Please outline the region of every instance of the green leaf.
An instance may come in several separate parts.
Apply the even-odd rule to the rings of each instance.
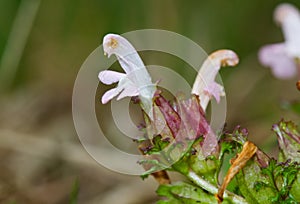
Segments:
[[[161,152],[163,150],[169,145],[170,141],[166,139],[162,139],[162,136],[160,135],[155,136],[152,140],[152,142],[153,146],[149,148],[149,150],[144,153],[151,155],[152,154],[153,154]]]
[[[189,165],[189,155],[186,155],[184,156],[177,162],[172,165],[172,167],[175,171],[179,172],[184,175],[188,175],[187,174],[190,168]]]
[[[300,173],[298,170],[297,177],[292,185],[290,192],[291,195],[290,196],[294,198],[297,202],[300,202]]]
[[[269,185],[267,177],[261,173],[261,169],[257,163],[256,163],[253,159],[248,161],[246,166],[236,175],[236,178],[239,188],[240,191],[247,201],[252,204],[270,204],[272,203],[271,198],[273,198],[276,194],[275,190],[274,190],[267,185]]]
[[[189,158],[189,165],[192,170],[199,175],[203,177],[208,181],[213,184],[217,184],[217,176],[216,174],[218,169],[220,165],[219,161],[214,157],[202,158],[200,158],[196,155],[194,155]]]
[[[197,203],[217,204],[217,201],[214,195],[210,194],[194,185],[182,182],[179,182],[172,185],[160,185],[156,192],[159,196],[163,196],[167,199],[158,202],[158,204],[183,204],[181,203],[188,204],[199,204]]]
[[[219,159],[222,159],[225,153],[232,153],[234,150],[234,144],[231,142],[224,142],[226,141],[222,142],[220,146],[221,146],[221,150],[220,152]]]
[[[297,181],[297,177],[300,168],[298,163],[290,163],[289,161],[282,163],[277,164],[277,162],[275,159],[271,159],[267,167],[261,169],[255,161],[251,161],[237,176],[237,178],[241,192],[248,202],[253,203],[299,203],[299,181]]]
[[[200,138],[195,141],[193,145],[192,146],[191,144],[189,149],[183,156],[180,160],[172,165],[173,170],[177,171],[186,176],[191,168],[194,172],[203,177],[208,181],[214,184],[217,184],[217,176],[216,174],[218,169],[220,165],[219,161],[213,156],[212,156],[205,158],[202,154],[200,147],[200,140],[203,138]]]

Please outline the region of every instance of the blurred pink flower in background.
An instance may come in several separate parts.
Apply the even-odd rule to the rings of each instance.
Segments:
[[[274,16],[275,21],[282,27],[283,32],[285,40],[284,42],[275,44],[267,45],[261,48],[259,52],[259,59],[261,63],[265,66],[270,67],[275,77],[282,79],[288,79],[293,77],[297,74],[300,64],[300,14],[298,9],[292,5],[284,3],[286,4],[281,4],[275,9]]]

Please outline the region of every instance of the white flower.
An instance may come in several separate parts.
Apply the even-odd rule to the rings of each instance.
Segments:
[[[259,53],[259,58],[261,63],[265,66],[271,67],[273,73],[277,78],[286,79],[290,78],[296,75],[297,71],[297,67],[296,60],[300,61],[300,15],[299,10],[292,5],[288,4],[281,4],[275,9],[274,16],[275,21],[281,25],[284,34],[285,42],[281,43],[273,44],[262,47]]]
[[[275,10],[274,17],[276,22],[277,22],[281,25],[285,39],[286,51],[289,56],[296,58],[300,58],[300,14],[298,9],[292,5],[288,4],[280,4]]]
[[[127,96],[131,97],[134,96],[138,96],[141,100],[142,105],[144,109],[148,114],[152,107],[152,100],[156,90],[156,86],[152,82],[150,76],[147,71],[144,64],[135,49],[126,39],[119,35],[113,34],[109,34],[104,37],[103,42],[103,46],[104,52],[109,58],[112,54],[116,55],[116,56],[122,68],[124,69],[125,73],[121,73],[113,71],[107,70],[100,72],[98,77],[101,82],[108,85],[114,83],[118,82],[117,87],[110,90],[105,93],[102,97],[102,103],[105,104],[113,98],[117,96],[117,100],[118,100]]]
[[[220,101],[220,97],[225,95],[224,87],[216,82],[215,83],[215,79],[219,71],[222,66],[234,66],[238,64],[239,60],[238,56],[233,51],[229,50],[218,50],[210,55],[206,61],[203,64],[199,71],[193,86],[192,90],[192,94],[199,96],[200,104],[204,111],[206,110],[208,104],[212,97],[214,97],[218,103]]]

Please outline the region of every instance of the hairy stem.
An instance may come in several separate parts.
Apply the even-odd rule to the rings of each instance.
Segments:
[[[193,171],[189,171],[189,172],[186,176],[192,181],[199,186],[214,195],[218,193],[218,188],[213,185],[207,181],[200,177],[194,172]],[[224,196],[224,198],[230,199],[233,202],[237,204],[248,204],[245,199],[228,191],[225,191]]]

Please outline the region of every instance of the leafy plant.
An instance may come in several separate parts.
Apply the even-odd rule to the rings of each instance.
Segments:
[[[271,158],[248,139],[248,131],[237,126],[233,131],[215,132],[208,121],[206,115],[206,111],[209,101],[214,98],[219,103],[222,96],[225,96],[224,87],[216,81],[216,77],[221,67],[238,65],[239,59],[237,54],[230,50],[219,50],[211,54],[204,62],[195,80],[190,96],[186,99],[180,94],[172,101],[168,101],[164,96],[162,91],[152,82],[151,78],[137,52],[131,44],[123,37],[115,34],[109,34],[104,37],[103,44],[104,52],[109,56],[115,54],[125,72],[121,73],[108,70],[100,72],[99,77],[100,81],[106,84],[118,83],[117,87],[106,92],[102,97],[102,102],[106,103],[114,97],[122,98],[127,96],[134,97],[136,103],[140,104],[144,117],[144,138],[136,141],[144,158],[138,162],[144,167],[145,171],[141,178],[145,179],[151,174],[160,184],[156,193],[163,198],[157,204],[202,203],[255,203],[259,204],[286,203],[300,203],[300,178],[299,174],[300,164],[300,135],[294,122],[282,120],[273,126],[272,130],[276,133],[280,150],[278,160]],[[271,67],[275,76],[281,78],[287,78],[294,75],[299,64],[299,56],[295,56],[298,47],[299,29],[293,30],[291,25],[300,26],[300,14],[293,6],[284,4],[276,8],[275,17],[280,23],[289,25],[283,27],[288,37],[284,43],[264,46],[260,52],[260,59],[263,64]],[[222,168],[226,154],[235,156],[230,161],[230,166],[222,182]],[[185,177],[186,181],[172,182],[168,175],[170,171],[178,173]],[[286,107],[295,111],[299,112],[299,104],[294,103]],[[284,72],[278,65],[286,64],[292,66]],[[226,190],[229,184],[231,190]]]

